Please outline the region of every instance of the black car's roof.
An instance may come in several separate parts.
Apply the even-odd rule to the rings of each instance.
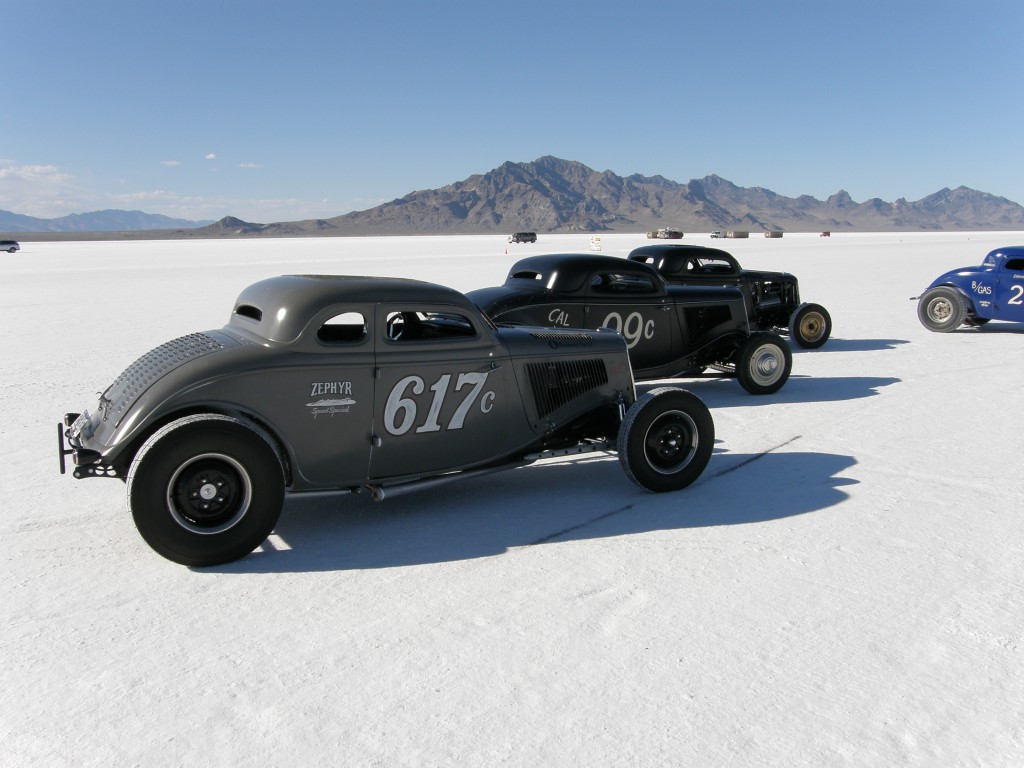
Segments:
[[[670,271],[677,271],[685,260],[690,258],[711,259],[725,261],[738,270],[739,266],[735,258],[729,253],[718,248],[687,244],[653,244],[639,247],[631,251],[628,258],[636,261],[651,259],[658,260],[653,262],[656,267]]]
[[[240,293],[234,305],[231,323],[239,324],[271,341],[288,342],[296,339],[312,318],[324,309],[348,305],[384,302],[405,302],[418,305],[458,306],[475,311],[475,306],[462,294],[450,288],[412,279],[337,275],[284,275],[263,280],[249,286]]]
[[[656,284],[664,285],[664,279],[650,266],[642,263],[611,256],[588,254],[549,254],[524,258],[516,262],[509,271],[506,283],[514,285],[523,280],[535,280],[545,288],[560,293],[573,293],[584,289],[590,276],[595,272],[602,271],[641,274],[653,277]]]

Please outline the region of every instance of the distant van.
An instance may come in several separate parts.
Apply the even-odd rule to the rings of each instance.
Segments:
[[[8,252],[13,253],[20,250],[20,245],[17,241],[11,240],[0,240],[0,249]]]
[[[518,232],[508,237],[508,242],[513,243],[535,243],[537,240],[537,236],[535,232]]]

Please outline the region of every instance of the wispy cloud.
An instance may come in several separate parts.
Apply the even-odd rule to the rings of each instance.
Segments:
[[[244,162],[239,164],[238,168],[249,169],[256,169],[264,167],[259,163],[248,162]]]
[[[181,166],[181,162],[177,160],[160,160],[160,165],[168,167],[174,167]]]
[[[211,161],[217,159],[217,155],[216,154],[211,152],[206,154],[205,157],[206,160]]]

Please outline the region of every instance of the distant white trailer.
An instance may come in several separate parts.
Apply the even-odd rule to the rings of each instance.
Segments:
[[[730,230],[726,232],[726,238],[732,239],[736,239],[749,238],[749,231]]]
[[[783,238],[783,232],[779,230],[766,230],[764,233],[765,238]]]

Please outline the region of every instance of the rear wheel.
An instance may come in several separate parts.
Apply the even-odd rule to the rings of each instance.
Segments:
[[[798,346],[808,349],[820,348],[828,339],[830,335],[832,324],[829,313],[821,305],[809,303],[800,305],[790,318],[789,327],[790,336]]]
[[[227,563],[247,555],[268,537],[279,518],[284,496],[284,476],[278,456],[265,437],[237,419],[218,414],[186,417],[168,425],[149,438],[134,459],[128,473],[128,504],[140,535],[157,552],[169,560],[189,566],[206,566]]]
[[[698,478],[706,466],[712,453],[714,440],[714,423],[709,410],[699,398],[688,391],[672,387],[665,387],[653,390],[639,397],[629,409],[620,426],[617,440],[619,460],[627,476],[641,487],[653,492],[663,492],[677,490],[688,486]]]
[[[736,375],[742,387],[752,394],[770,394],[779,390],[789,378],[792,365],[792,353],[787,343],[780,337],[772,333],[760,332],[752,334],[736,353]]]
[[[954,289],[947,286],[938,286],[925,292],[918,303],[918,316],[922,324],[931,331],[940,332],[951,332],[961,325],[967,315],[967,310],[959,293]]]

